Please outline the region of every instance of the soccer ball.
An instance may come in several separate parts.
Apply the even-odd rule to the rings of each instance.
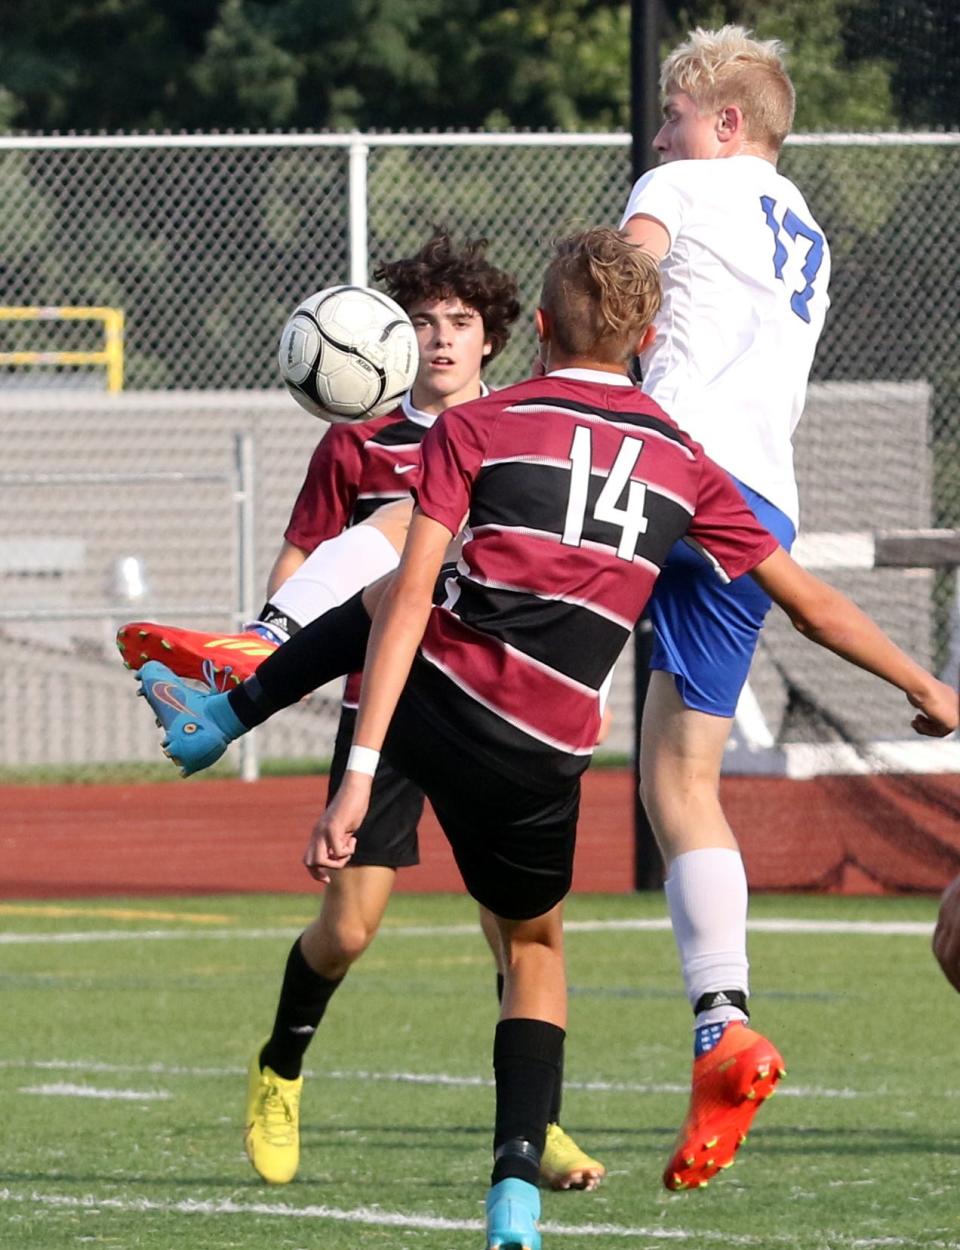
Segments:
[[[361,287],[343,285],[322,290],[302,301],[284,326],[279,342],[279,366],[285,384],[298,403],[314,416],[336,423],[364,420],[389,412],[413,383],[419,360],[416,332],[404,309],[386,295]]]

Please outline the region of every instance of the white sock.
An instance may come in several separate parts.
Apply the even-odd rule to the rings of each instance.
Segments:
[[[741,855],[736,851],[717,847],[680,854],[671,865],[665,891],[689,1002],[694,1006],[703,994],[717,990],[739,990],[747,995],[749,965],[746,952],[747,883]],[[732,1005],[719,1005],[699,1013],[694,1026],[747,1018],[744,1012]]]
[[[304,626],[331,609],[345,602],[361,590],[398,566],[399,555],[390,540],[375,526],[359,525],[348,529],[317,547],[291,576],[270,597],[270,603],[300,626]]]

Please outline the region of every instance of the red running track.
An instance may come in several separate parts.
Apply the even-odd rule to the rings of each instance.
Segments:
[[[0,898],[248,892],[304,892],[316,888],[299,862],[303,846],[327,793],[325,777],[269,778],[249,785],[233,780],[129,785],[0,786]],[[822,778],[811,781],[740,777],[724,779],[721,799],[740,840],[754,889],[813,890],[855,893],[938,891],[960,870],[960,776],[918,778]],[[629,892],[633,882],[631,779],[627,772],[598,770],[586,773],[574,889],[581,892]],[[401,871],[396,888],[408,891],[455,891],[462,888],[448,849],[431,813],[422,824],[420,867]]]

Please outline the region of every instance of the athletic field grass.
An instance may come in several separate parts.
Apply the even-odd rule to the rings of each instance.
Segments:
[[[241,1149],[245,1065],[269,1027],[287,948],[314,908],[308,896],[0,903],[3,1026],[0,1032],[0,1245],[7,1250],[57,1250],[85,1246],[163,1250],[367,1250],[479,1250],[492,1114],[489,1055],[495,1011],[493,971],[467,898],[404,895],[393,900],[384,932],[339,992],[308,1056],[301,1174],[289,1187],[266,1188],[252,1172]],[[960,1081],[957,1038],[960,1004],[932,961],[928,935],[936,904],[930,900],[758,897],[752,906],[753,1021],[781,1045],[790,1072],[779,1093],[761,1112],[735,1167],[703,1191],[671,1195],[660,1188],[659,1173],[686,1104],[691,1025],[660,897],[581,897],[568,904],[571,1004],[564,1125],[609,1167],[609,1179],[599,1192],[544,1195],[544,1250],[746,1247],[821,1250],[875,1247],[960,1247]]]

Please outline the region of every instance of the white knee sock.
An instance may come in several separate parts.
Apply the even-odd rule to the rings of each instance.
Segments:
[[[748,963],[746,949],[747,884],[742,859],[737,851],[717,847],[680,854],[672,863],[665,888],[674,934],[680,957],[687,995],[692,1006],[707,992],[717,990],[737,990],[748,994]],[[699,1014],[694,1023],[701,1025],[746,1018],[745,1013],[733,1005],[717,1005]]]
[[[332,608],[338,606],[383,575],[393,571],[399,563],[399,555],[388,538],[374,526],[360,524],[319,545],[270,598],[270,602],[281,612],[301,626],[306,625]]]

